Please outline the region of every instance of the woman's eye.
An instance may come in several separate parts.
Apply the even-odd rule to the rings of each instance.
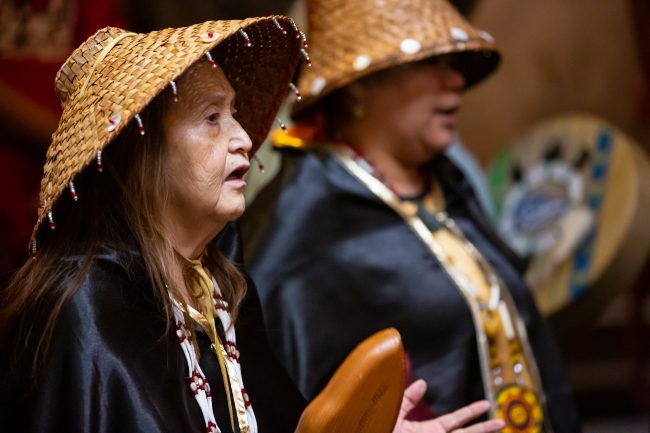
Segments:
[[[208,116],[207,117],[208,122],[212,123],[216,123],[218,121],[219,117],[219,113],[213,113]]]

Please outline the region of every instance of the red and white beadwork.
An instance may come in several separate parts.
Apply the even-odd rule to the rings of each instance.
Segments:
[[[221,309],[215,309],[215,312],[218,318],[221,322],[224,330],[226,343],[225,346],[227,352],[230,357],[235,356],[236,358],[234,365],[237,372],[237,378],[241,387],[242,395],[245,403],[247,416],[249,423],[250,433],[257,433],[258,431],[257,423],[251,402],[248,395],[245,390],[245,387],[241,370],[240,358],[240,354],[237,348],[237,342],[235,330],[229,311]],[[215,279],[211,277],[212,282],[217,296],[222,296],[222,293]]]
[[[289,86],[290,88],[294,93],[296,97],[296,100],[299,101],[301,100],[302,96],[299,90],[295,84],[293,83],[289,83]]]
[[[74,186],[74,184],[71,180],[69,183],[69,187],[71,195],[74,201],[77,202],[78,200],[78,195]]]
[[[251,41],[248,35],[244,30],[240,28],[239,31],[240,35],[241,34],[245,41],[245,43],[247,47],[251,47],[252,45]]]
[[[118,113],[114,113],[116,114],[111,115],[108,120],[107,123],[107,131],[110,132],[114,131],[119,125],[121,122],[121,115]]]
[[[265,168],[263,164],[257,156],[253,156],[253,159],[257,164],[261,173],[263,173],[265,172]]]
[[[206,427],[206,432],[219,433],[221,432],[217,425],[212,404],[212,396],[209,384],[200,366],[186,326],[184,316],[181,308],[170,293],[169,295],[172,302],[174,315],[176,322],[176,334],[180,346],[184,354],[188,369],[188,387],[193,394],[199,406],[203,416]]]
[[[293,19],[289,18],[289,20],[294,30],[295,34],[295,38],[297,39],[301,37],[301,31]]]
[[[101,173],[102,171],[103,173],[102,156],[102,150],[100,149],[98,150],[97,151],[96,159],[97,165],[97,171]]]
[[[209,386],[206,379],[200,371],[194,370],[191,376],[188,380],[191,389],[195,395],[202,391],[206,392],[206,386]]]
[[[215,309],[220,309],[228,311],[229,305],[227,301],[220,295],[215,293],[213,297],[213,304]]]
[[[185,341],[188,340],[191,344],[191,334],[187,328],[185,327],[185,323],[181,321],[177,321],[176,326],[176,335],[178,339],[179,344],[181,344]]]
[[[172,302],[174,315],[176,323],[176,336],[185,356],[188,369],[188,384],[203,414],[207,433],[217,433],[221,432],[216,422],[212,405],[212,395],[209,383],[201,369],[191,339],[191,334],[186,325],[182,308],[174,299],[171,293],[168,293]],[[225,350],[234,367],[236,372],[246,410],[250,433],[258,433],[257,422],[250,399],[245,389],[240,364],[240,354],[237,348],[235,329],[228,309],[228,305],[215,279],[210,277],[214,288],[215,315],[222,323],[225,335]]]
[[[212,56],[210,52],[209,51],[205,53],[205,56],[210,63],[213,69],[217,67],[217,65]]]
[[[251,405],[250,399],[248,394],[247,393],[245,388],[242,388],[241,390],[244,401],[245,407],[248,409]]]
[[[55,230],[56,228],[54,221],[53,216],[52,210],[48,210],[47,215],[49,223],[49,225],[51,230]]]
[[[303,48],[301,48],[301,53],[303,56],[306,62],[308,67],[310,67],[312,66],[311,59],[307,51]]]
[[[171,80],[173,81],[170,81],[170,86],[172,90],[173,101],[176,102],[178,102],[178,98],[177,87],[175,81]]]
[[[302,39],[304,49],[305,48],[309,47],[308,46],[307,38],[304,32],[298,27],[293,19],[290,18],[289,20],[293,28],[296,40],[297,39]]]
[[[145,131],[143,123],[141,118],[139,114],[135,114],[135,116],[134,117],[138,125],[138,129],[139,133],[141,136],[145,135]]]
[[[226,341],[225,344],[225,348],[226,352],[230,358],[239,363],[240,361],[240,354],[235,342],[230,341]]]
[[[274,17],[273,15],[272,20],[277,28],[284,34],[285,34],[286,36],[287,32],[280,24],[275,15]]]
[[[276,119],[280,127],[285,133],[288,132],[288,129],[284,122],[279,118]]]

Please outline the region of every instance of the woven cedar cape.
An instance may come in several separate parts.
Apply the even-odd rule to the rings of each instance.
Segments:
[[[302,41],[295,37],[294,23],[288,18],[278,17],[252,18],[241,21],[210,21],[183,28],[171,28],[144,34],[134,34],[118,28],[105,28],[98,31],[73,52],[58,72],[55,83],[56,90],[63,107],[63,113],[48,150],[40,192],[40,206],[30,245],[34,245],[40,227],[62,193],[80,172],[97,157],[97,152],[105,147],[157,94],[170,87],[170,82],[178,77],[194,63],[210,51],[225,73],[236,93],[237,118],[252,140],[254,151],[258,148],[266,136],[280,105],[287,95],[289,84],[301,55]],[[109,128],[109,119],[118,114],[120,119],[114,129]]]
[[[313,104],[331,92],[372,73],[402,64],[448,53],[458,53],[457,60],[454,65],[464,76],[468,87],[478,82],[495,69],[499,62],[499,55],[489,34],[474,27],[466,21],[458,11],[445,0],[307,0],[309,52],[314,67],[309,68],[305,65],[301,68],[298,86],[303,98],[294,104],[292,115],[297,119]]]

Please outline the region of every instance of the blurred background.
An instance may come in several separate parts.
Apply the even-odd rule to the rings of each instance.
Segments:
[[[586,433],[615,432],[650,432],[650,269],[648,258],[650,203],[650,169],[647,163],[650,146],[650,6],[649,0],[458,0],[453,2],[474,24],[493,34],[504,58],[498,71],[483,84],[467,93],[461,113],[460,138],[467,152],[468,167],[480,167],[484,173],[474,173],[494,221],[514,248],[531,261],[529,279],[542,309],[548,315],[561,345]],[[0,0],[0,284],[4,284],[14,268],[27,258],[27,246],[36,214],[39,182],[46,149],[61,111],[53,87],[55,72],[72,50],[98,29],[109,24],[141,32],[172,26],[187,25],[210,19],[232,19],[273,14],[291,14],[306,32],[303,3],[287,0]],[[258,153],[267,170],[251,174],[249,198],[271,177],[279,162],[268,144]],[[280,115],[288,121],[287,109]]]

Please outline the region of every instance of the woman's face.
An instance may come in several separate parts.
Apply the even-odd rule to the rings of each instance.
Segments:
[[[220,67],[213,68],[206,62],[201,61],[186,72],[178,81],[178,101],[170,105],[163,118],[163,124],[166,144],[165,157],[166,176],[169,187],[169,201],[166,215],[170,223],[182,225],[187,230],[219,231],[228,221],[236,220],[245,210],[244,189],[246,185],[245,176],[249,168],[249,153],[252,147],[251,140],[234,117],[235,93]]]
[[[457,113],[461,104],[461,96],[465,83],[463,75],[444,65],[427,62],[419,62],[392,69],[376,78],[372,78],[363,84],[363,102],[366,111],[364,120],[381,129],[383,134],[387,134],[390,140],[399,145],[402,158],[413,163],[428,161],[436,154],[444,150],[454,138],[457,127]]]

